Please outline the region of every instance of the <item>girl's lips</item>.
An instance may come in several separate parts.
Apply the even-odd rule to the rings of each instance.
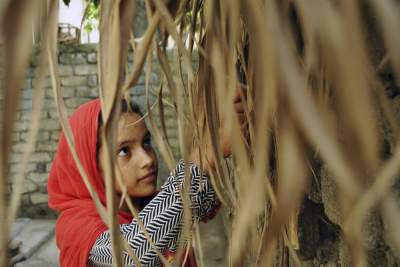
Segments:
[[[156,171],[154,171],[146,175],[139,179],[139,181],[142,181],[148,183],[153,182],[155,181],[157,177],[156,175]]]

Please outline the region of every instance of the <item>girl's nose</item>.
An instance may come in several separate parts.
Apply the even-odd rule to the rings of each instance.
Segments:
[[[154,159],[153,154],[151,150],[147,150],[143,148],[140,148],[140,153],[139,157],[140,165],[141,168],[148,168],[153,166],[154,164]]]

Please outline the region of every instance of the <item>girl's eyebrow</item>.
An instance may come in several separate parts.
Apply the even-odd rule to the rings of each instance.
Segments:
[[[136,139],[134,138],[130,139],[127,139],[123,140],[120,142],[118,144],[117,148],[120,148],[127,144],[133,143],[136,142]]]
[[[137,142],[137,139],[136,138],[132,138],[130,139],[124,139],[118,143],[118,147],[121,147],[126,144]],[[150,131],[146,130],[145,134],[144,134],[142,139],[144,139],[150,137],[151,137],[151,135]]]

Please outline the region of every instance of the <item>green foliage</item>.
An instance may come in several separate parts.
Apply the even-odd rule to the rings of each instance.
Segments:
[[[87,6],[83,17],[83,21],[82,25],[84,30],[89,33],[95,29],[98,25],[99,15],[99,10],[98,1],[91,1]],[[98,3],[96,4],[95,2],[96,2]]]

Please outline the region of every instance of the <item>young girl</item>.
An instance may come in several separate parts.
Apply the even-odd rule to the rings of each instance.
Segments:
[[[117,133],[117,163],[121,171],[128,193],[135,205],[140,211],[139,216],[156,247],[169,259],[176,250],[183,222],[183,203],[181,195],[181,188],[184,176],[184,164],[181,160],[161,188],[160,192],[156,194],[157,166],[157,158],[151,144],[151,137],[137,106],[133,105],[129,108],[124,103]],[[62,133],[50,173],[48,182],[49,206],[60,212],[56,225],[56,239],[60,252],[60,266],[112,266],[111,241],[109,231],[101,219],[73,159],[64,135]],[[70,118],[69,122],[73,133],[76,151],[93,188],[97,193],[103,205],[106,203],[104,182],[102,172],[103,161],[98,157],[102,147],[99,141],[99,130],[101,126],[100,113],[100,100],[93,100],[79,107]],[[214,213],[218,204],[215,193],[207,176],[200,177],[201,170],[196,166],[197,160],[193,157],[193,162],[187,168],[190,172],[191,185],[189,189],[193,221],[199,221],[207,218]],[[124,204],[118,212],[118,218],[122,235],[126,239],[143,266],[161,266],[161,261],[141,230],[138,223],[137,218],[133,218]],[[134,266],[133,260],[124,252],[123,256],[124,266]],[[121,196],[121,188],[116,182],[116,194]],[[189,260],[186,266],[195,266],[194,260]],[[237,112],[244,112],[240,107]]]

